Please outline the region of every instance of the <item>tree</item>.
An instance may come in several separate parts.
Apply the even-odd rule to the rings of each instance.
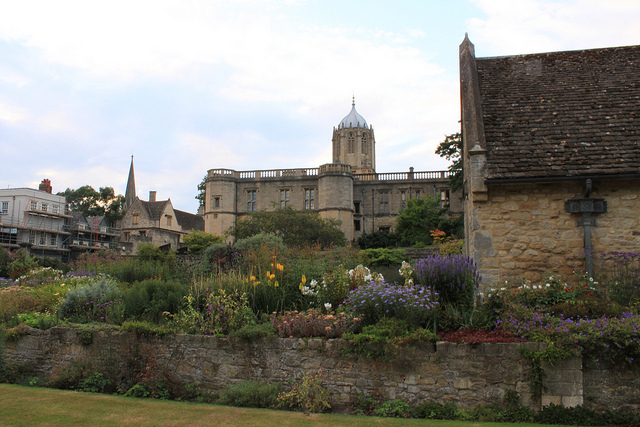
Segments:
[[[86,185],[75,190],[68,188],[63,192],[56,193],[57,195],[65,197],[68,205],[71,212],[81,212],[85,217],[98,216],[104,216],[106,221],[110,226],[114,226],[116,222],[124,216],[124,206],[125,198],[121,195],[115,195],[115,190],[111,187],[100,187],[98,192],[92,186]]]
[[[200,253],[205,249],[212,245],[225,242],[222,236],[212,234],[199,230],[192,230],[189,234],[184,237],[184,242],[188,249],[190,253],[196,254]]]
[[[269,212],[265,211],[257,211],[238,221],[236,225],[230,232],[237,240],[261,233],[273,233],[282,237],[284,243],[288,246],[320,245],[322,247],[329,247],[334,245],[343,246],[347,243],[344,234],[339,227],[341,223],[338,219],[322,219],[317,212],[309,211],[300,211],[289,207]]]
[[[410,199],[405,208],[398,217],[396,224],[396,233],[400,238],[403,245],[410,246],[431,244],[434,240],[431,236],[431,231],[437,229],[441,222],[444,220],[443,215],[446,211],[434,197],[430,195],[424,196],[426,197]]]
[[[461,152],[462,154],[462,141],[461,132],[445,136],[445,140],[441,142],[435,152],[437,154],[441,157],[443,157],[452,162],[448,169],[448,170],[454,174],[450,177],[450,188],[452,193],[462,189],[463,183],[463,174]]]
[[[200,184],[198,184],[197,189],[198,189],[198,193],[195,197],[199,202],[199,206],[202,207],[205,205],[206,195],[206,181],[207,175],[205,175],[202,180]]]

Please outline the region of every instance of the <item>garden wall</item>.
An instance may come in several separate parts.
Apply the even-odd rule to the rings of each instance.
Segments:
[[[291,338],[247,342],[237,338],[220,338],[197,335],[177,335],[160,338],[137,337],[130,333],[102,331],[93,332],[92,344],[82,345],[89,341],[70,328],[55,327],[47,331],[33,330],[6,345],[5,357],[10,365],[18,366],[43,379],[73,361],[84,359],[109,368],[126,363],[126,354],[135,346],[144,347],[182,383],[196,382],[203,390],[218,392],[232,384],[251,379],[256,379],[286,382],[309,374],[320,373],[322,384],[330,391],[334,408],[344,408],[360,393],[380,393],[384,399],[400,399],[418,404],[425,401],[452,402],[465,408],[501,400],[505,390],[516,390],[523,398],[523,403],[537,410],[540,405],[532,402],[529,386],[530,364],[517,350],[523,345],[532,350],[541,349],[544,343],[510,343],[463,345],[442,342],[422,348],[407,348],[396,361],[385,363],[375,362],[360,358],[345,358],[341,356],[342,340],[305,339]],[[640,376],[639,372],[617,371],[600,365],[584,364],[577,358],[546,369],[546,389],[541,400],[541,404],[560,403],[569,406],[583,403],[608,409],[623,407],[639,408],[640,400]]]

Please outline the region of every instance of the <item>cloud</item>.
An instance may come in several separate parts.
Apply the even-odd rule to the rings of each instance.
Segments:
[[[28,118],[28,113],[27,109],[7,104],[0,102],[0,121],[4,122],[8,124],[15,124],[23,121]]]
[[[610,0],[606,1],[586,0],[557,1],[545,0],[521,0],[514,2],[507,0],[472,0],[475,5],[487,16],[483,18],[473,18],[468,21],[469,36],[477,47],[478,56],[506,55],[617,46],[625,44],[636,44],[640,42],[640,27],[638,23],[640,16],[640,2],[626,0]],[[488,51],[492,53],[488,55],[483,53]]]

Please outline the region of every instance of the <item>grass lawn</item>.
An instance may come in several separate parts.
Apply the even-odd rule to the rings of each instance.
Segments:
[[[0,426],[41,425],[65,425],[70,424],[93,425],[174,425],[179,426],[188,425],[267,426],[343,426],[347,425],[351,427],[375,425],[388,426],[403,425],[456,427],[487,426],[516,426],[523,427],[540,425],[534,424],[488,423],[385,418],[329,414],[314,414],[307,416],[301,413],[281,411],[230,407],[215,405],[131,398],[119,396],[0,384]]]

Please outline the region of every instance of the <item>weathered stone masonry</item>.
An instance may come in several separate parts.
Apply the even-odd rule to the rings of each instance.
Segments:
[[[517,349],[523,345],[532,350],[541,349],[544,343],[460,345],[442,342],[419,349],[407,349],[400,359],[391,363],[378,363],[360,358],[344,358],[339,353],[345,341],[335,340],[289,338],[246,342],[239,339],[196,335],[178,335],[162,338],[137,338],[134,334],[102,331],[95,333],[92,344],[83,346],[74,330],[56,327],[47,331],[33,330],[15,342],[7,342],[7,362],[32,369],[33,375],[46,379],[54,371],[73,361],[87,359],[99,364],[108,364],[122,357],[121,351],[133,342],[152,347],[153,354],[183,383],[195,382],[206,391],[218,392],[232,384],[251,379],[271,380],[284,382],[319,372],[324,386],[329,390],[335,407],[345,407],[360,393],[378,392],[386,399],[399,399],[417,404],[426,401],[453,402],[462,407],[473,407],[479,404],[499,401],[507,390],[515,390],[521,394],[524,403],[537,410],[539,403],[532,402],[529,387],[530,366]],[[640,407],[640,373],[614,370],[576,358],[546,369],[546,388],[541,404],[560,403],[570,406],[583,403],[595,408]]]

